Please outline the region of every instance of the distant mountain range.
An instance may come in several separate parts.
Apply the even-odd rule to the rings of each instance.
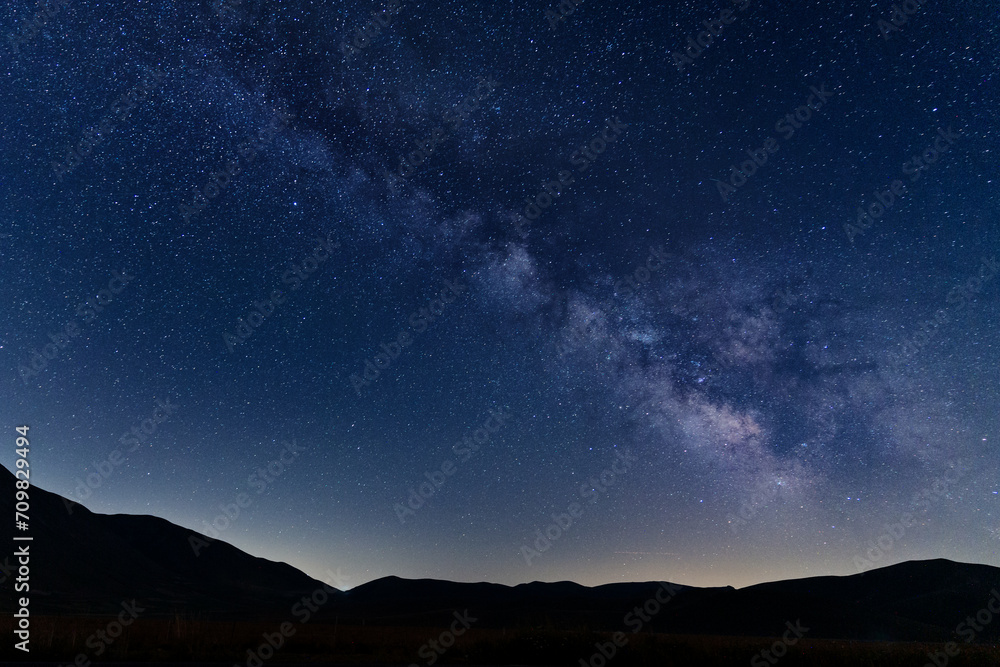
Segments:
[[[315,618],[347,624],[444,627],[454,620],[454,613],[468,611],[479,628],[542,627],[630,632],[640,626],[644,631],[731,636],[778,636],[789,623],[801,622],[813,638],[939,642],[954,640],[956,625],[983,609],[1000,586],[1000,568],[938,560],[908,562],[852,576],[829,576],[767,583],[740,589],[687,587],[655,581],[586,587],[570,582],[506,585],[385,577],[343,592],[334,590]],[[124,600],[138,599],[146,617],[183,615],[189,617],[236,619],[287,618],[293,604],[324,585],[289,565],[254,557],[224,542],[215,540],[196,557],[189,538],[208,539],[156,516],[98,515],[53,493],[31,487],[31,605],[33,614],[73,615],[116,612]],[[0,514],[6,517],[0,534],[7,545],[13,544],[14,475],[0,467]],[[975,635],[976,641],[1000,641],[1000,615]],[[12,609],[11,598],[4,596],[4,613]]]

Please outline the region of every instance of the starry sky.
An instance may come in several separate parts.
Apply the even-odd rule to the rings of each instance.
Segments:
[[[940,557],[1000,565],[1000,402],[997,70],[1000,48],[995,6],[981,0],[847,3],[726,0],[672,3],[278,0],[51,2],[7,4],[0,20],[0,198],[0,277],[0,420],[12,446],[17,425],[30,425],[32,481],[98,512],[153,514],[320,577],[335,570],[346,588],[388,575],[506,583],[571,580],[587,584],[654,579],[713,586],[857,571],[911,559]]]

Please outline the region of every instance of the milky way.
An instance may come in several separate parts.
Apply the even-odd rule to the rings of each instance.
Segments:
[[[100,512],[153,514],[320,577],[330,568],[352,586],[387,574],[496,582],[666,580],[695,585],[738,585],[793,576],[851,573],[908,559],[939,557],[1000,565],[997,333],[996,56],[1000,42],[986,3],[874,3],[846,8],[721,0],[715,5],[426,2],[151,2],[17,5],[3,19],[2,147],[3,340],[2,424],[31,426],[34,482]],[[241,492],[254,501],[231,520],[218,520]],[[916,518],[900,535],[894,527],[908,511]]]

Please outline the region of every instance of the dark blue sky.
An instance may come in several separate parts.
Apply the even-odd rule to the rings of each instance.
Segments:
[[[7,295],[0,317],[0,424],[31,426],[33,482],[101,512],[150,513],[227,540],[256,555],[288,562],[319,578],[338,567],[351,586],[386,575],[503,582],[572,579],[586,584],[653,579],[718,586],[813,574],[843,574],[907,559],[941,557],[1000,565],[998,396],[997,33],[988,3],[911,2],[892,25],[893,3],[749,3],[603,4],[541,3],[412,2],[50,3],[47,13],[22,2],[2,15],[0,272]]]

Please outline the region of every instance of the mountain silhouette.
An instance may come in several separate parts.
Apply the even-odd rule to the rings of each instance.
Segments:
[[[564,630],[583,628],[603,632],[630,631],[638,624],[643,631],[696,635],[765,637],[780,635],[787,623],[801,621],[813,638],[939,642],[954,641],[956,625],[986,606],[992,595],[1000,596],[1000,568],[938,559],[906,562],[852,576],[825,576],[773,582],[742,588],[705,588],[655,582],[619,583],[593,587],[567,582],[509,585],[384,577],[344,592],[325,587],[331,598],[314,616],[318,622],[382,626],[441,627],[449,623],[457,611],[469,610],[479,628],[543,627]],[[254,557],[220,540],[212,540],[155,516],[98,515],[53,493],[31,487],[31,612],[61,615],[116,611],[124,600],[140,599],[147,617],[182,615],[233,619],[286,617],[293,602],[325,586],[289,565]],[[11,517],[14,511],[14,476],[4,468],[0,474],[0,511]],[[975,635],[976,642],[996,642],[1000,637],[1000,622],[992,622]],[[3,538],[11,545],[15,526],[6,520]],[[648,620],[638,623],[635,609],[646,610]],[[207,542],[195,554],[191,537]]]
[[[230,616],[258,616],[265,612],[285,613],[294,600],[323,585],[289,565],[254,557],[220,540],[216,541],[194,534],[209,546],[196,550],[189,541],[194,533],[159,517],[138,515],[101,515],[51,492],[32,486],[30,490],[29,528],[31,605],[32,612],[57,614],[117,612],[123,600],[139,599],[150,612],[165,614],[184,613],[223,614]],[[8,469],[0,467],[0,509],[7,517],[14,517],[15,477]],[[0,534],[7,545],[14,544],[15,524],[9,519]],[[0,561],[5,576],[16,560],[8,555],[9,560]],[[5,598],[5,606],[13,606],[13,598]]]

